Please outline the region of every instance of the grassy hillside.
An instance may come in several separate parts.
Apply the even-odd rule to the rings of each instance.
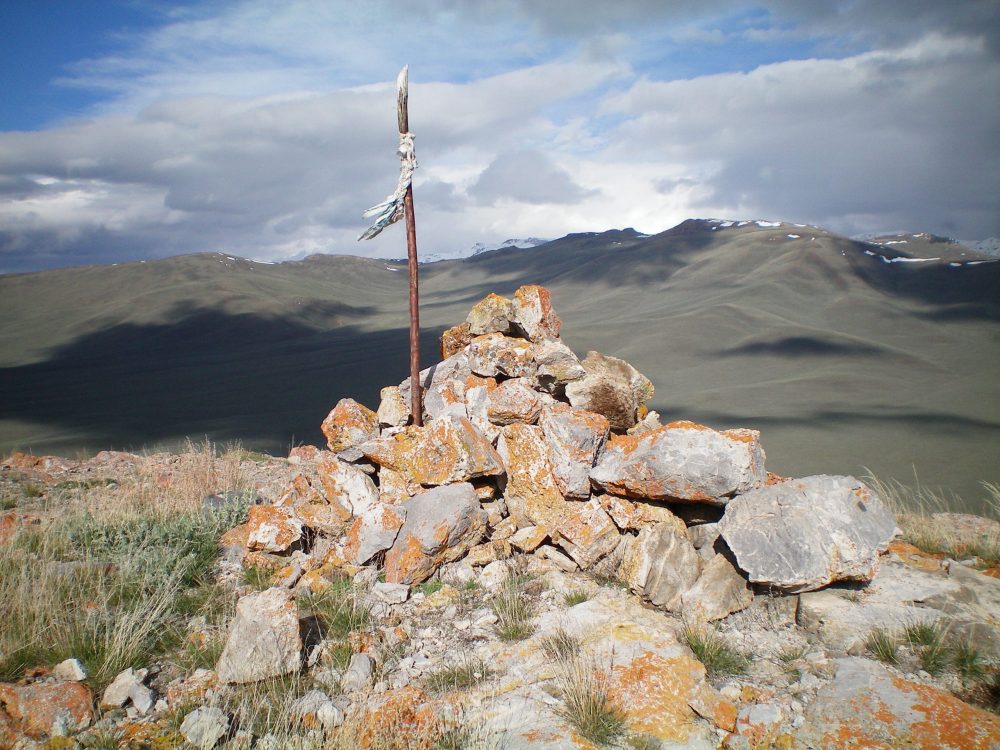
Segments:
[[[657,389],[654,405],[666,418],[692,418],[718,427],[749,426],[763,430],[769,469],[786,474],[863,472],[866,466],[885,478],[920,481],[971,497],[980,495],[979,480],[1000,481],[1000,263],[956,265],[956,261],[885,262],[905,253],[906,245],[868,246],[811,227],[735,225],[690,221],[660,235],[645,237],[629,230],[571,236],[530,250],[504,249],[465,260],[430,264],[421,268],[424,361],[434,362],[439,331],[463,319],[471,305],[489,291],[510,293],[523,282],[550,286],[568,344],[582,356],[589,348],[626,358],[651,378]],[[217,440],[240,439],[248,446],[282,453],[291,442],[319,442],[318,424],[335,401],[348,394],[376,407],[379,388],[407,375],[406,272],[401,264],[330,255],[276,266],[201,254],[153,262],[0,277],[0,391],[0,452],[18,448],[71,454],[82,449],[152,446],[205,435]]]

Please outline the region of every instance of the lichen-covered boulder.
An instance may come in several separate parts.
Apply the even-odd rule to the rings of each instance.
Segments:
[[[518,422],[529,424],[535,423],[538,419],[542,404],[538,393],[531,388],[521,378],[514,378],[503,382],[489,392],[486,407],[487,418],[491,423],[502,426]]]
[[[566,395],[572,406],[605,415],[613,430],[624,431],[634,426],[640,417],[639,408],[653,396],[654,389],[650,381],[626,361],[591,350],[581,364],[586,373],[583,377],[566,384]]]
[[[537,368],[533,356],[533,348],[530,342],[523,339],[506,336],[500,333],[493,333],[473,338],[467,349],[468,361],[471,371],[479,376],[491,377],[499,375],[513,378],[534,376]]]
[[[560,547],[584,570],[588,569],[616,548],[621,538],[617,528],[609,516],[594,499],[589,501],[567,503],[565,513],[551,534],[554,543]]]
[[[260,550],[270,552],[285,552],[302,538],[303,523],[297,516],[292,508],[274,506],[254,505],[249,507],[249,517],[246,525],[248,530],[247,548],[251,550]]]
[[[502,458],[507,472],[507,483],[504,495],[510,515],[515,518],[519,526],[538,525],[553,529],[566,512],[567,502],[560,491],[548,459],[548,450],[540,427],[516,423],[504,427],[498,442],[498,452]]]
[[[794,747],[835,748],[886,748],[903,746],[928,750],[985,750],[1000,747],[1000,716],[969,705],[944,691],[929,685],[910,681],[893,675],[882,665],[867,659],[848,657],[835,660],[836,672],[834,679],[823,686],[805,711],[805,722],[793,733]]]
[[[469,314],[466,321],[469,325],[469,331],[472,336],[477,336],[492,333],[507,333],[511,331],[514,308],[512,300],[493,293],[491,293],[474,305]]]
[[[790,479],[740,495],[730,502],[719,525],[720,533],[735,555],[740,568],[749,574],[750,580],[795,592],[811,591],[838,580],[870,580],[877,570],[879,553],[886,550],[896,528],[895,519],[873,491],[854,477],[820,475],[798,479]]]
[[[671,499],[725,505],[729,495],[746,492],[765,483],[764,454],[759,441],[759,433],[751,430],[718,431],[690,422],[673,422],[658,429],[638,435],[615,436],[610,440],[590,475],[592,481],[607,492],[618,495],[657,500]]]
[[[529,340],[534,342],[558,338],[562,323],[551,306],[551,294],[547,288],[536,285],[525,285],[516,290],[513,302],[513,320]]]
[[[538,419],[546,445],[549,460],[557,485],[564,496],[584,499],[590,495],[590,473],[598,454],[604,446],[609,433],[609,424],[606,418],[596,413],[574,408],[562,403],[556,403],[544,408]]]
[[[331,451],[338,452],[345,451],[378,435],[378,418],[376,413],[353,399],[345,398],[339,401],[323,421],[321,428],[328,441],[328,446]]]
[[[93,697],[89,688],[80,682],[49,682],[45,683],[23,684],[0,683],[0,741],[4,740],[2,719],[9,715],[13,729],[36,738],[53,735],[74,733],[90,725],[94,718]],[[34,747],[34,743],[23,746]]]
[[[469,322],[463,322],[444,331],[441,336],[440,345],[442,359],[446,359],[460,352],[470,343],[472,337]]]
[[[742,610],[753,602],[753,594],[746,581],[724,555],[716,554],[706,562],[697,580],[681,597],[682,609],[685,617],[692,621],[710,622],[721,619],[732,613]]]
[[[428,579],[441,565],[459,559],[472,547],[480,542],[485,534],[487,514],[481,508],[472,484],[458,483],[434,488],[403,503],[401,507],[406,510],[406,520],[399,532],[395,542],[385,555],[386,581],[390,583],[419,583]]]
[[[547,390],[554,391],[560,386],[564,386],[568,383],[578,380],[586,375],[586,371],[570,348],[560,341],[554,340],[542,340],[534,345],[533,356],[537,369],[537,377],[541,386]]]
[[[380,425],[392,427],[397,427],[405,425],[410,415],[410,405],[404,402],[398,386],[388,386],[381,389],[380,394],[380,402],[377,413],[377,420]]]
[[[362,446],[364,455],[379,465],[401,473],[411,482],[426,486],[433,486],[466,481],[473,478],[498,475],[504,472],[503,462],[490,442],[467,418],[444,417],[422,427],[410,426],[393,435],[368,442]]]

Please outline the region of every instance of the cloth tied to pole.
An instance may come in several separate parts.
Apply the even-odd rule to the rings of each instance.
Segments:
[[[404,198],[407,190],[411,184],[413,172],[417,167],[414,146],[414,136],[411,132],[400,133],[397,153],[401,162],[399,179],[395,192],[384,201],[368,209],[362,214],[363,218],[376,217],[374,223],[358,237],[358,241],[375,238],[385,228],[401,219],[404,214]]]

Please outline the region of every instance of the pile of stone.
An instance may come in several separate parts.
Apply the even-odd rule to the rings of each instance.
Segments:
[[[227,542],[245,550],[244,564],[276,569],[287,587],[317,585],[335,569],[355,573],[365,565],[382,567],[387,583],[418,584],[456,560],[481,568],[517,554],[533,554],[568,572],[582,570],[616,578],[657,607],[703,621],[717,620],[750,604],[754,585],[792,592],[811,591],[838,580],[870,580],[895,530],[895,520],[869,488],[853,477],[827,476],[785,479],[766,473],[759,432],[748,429],[717,430],[687,421],[664,423],[646,405],[653,395],[652,382],[626,361],[592,351],[581,361],[560,339],[561,324],[545,287],[519,287],[512,300],[492,293],[473,307],[466,321],[442,334],[442,362],[420,373],[424,394],[423,427],[409,424],[410,381],[383,388],[376,412],[347,397],[338,402],[322,424],[329,449],[301,448],[291,454],[302,470],[274,506],[253,506],[248,523],[228,534]]]

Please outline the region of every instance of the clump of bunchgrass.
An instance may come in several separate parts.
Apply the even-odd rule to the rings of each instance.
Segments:
[[[426,679],[427,687],[436,692],[445,692],[468,689],[482,682],[491,676],[492,672],[482,658],[468,656],[452,664],[448,665],[429,674]]]
[[[334,583],[321,592],[304,596],[304,607],[315,617],[324,637],[335,640],[346,638],[350,633],[367,630],[373,621],[370,606],[363,592],[347,578]]]
[[[683,631],[684,640],[699,661],[703,663],[709,675],[732,675],[745,673],[749,665],[751,658],[731,647],[715,629],[685,625]]]
[[[907,642],[913,647],[926,646],[935,646],[940,644],[943,639],[943,634],[939,626],[934,623],[927,621],[918,621],[906,624],[903,630],[903,634]]]
[[[573,660],[564,665],[556,681],[562,704],[557,710],[558,714],[584,738],[600,746],[610,747],[616,744],[626,736],[628,727],[624,711],[613,699],[608,672],[597,668],[594,664],[586,660]]]
[[[539,646],[548,659],[557,662],[565,662],[577,657],[581,651],[581,644],[579,639],[561,627],[539,639]]]
[[[499,586],[491,601],[491,607],[498,620],[496,627],[496,631],[501,639],[507,641],[523,640],[534,632],[534,626],[532,620],[534,613],[534,607],[532,601],[524,594],[524,579],[516,575],[509,575]]]
[[[878,660],[888,664],[898,664],[898,659],[897,649],[899,644],[897,634],[892,630],[888,628],[876,627],[871,630],[865,640],[865,646],[869,653]]]
[[[566,605],[571,607],[589,600],[590,597],[588,592],[578,589],[565,593],[563,598]]]
[[[964,642],[956,645],[953,650],[952,657],[953,664],[963,683],[967,684],[983,677],[986,672],[984,661],[978,649],[969,642]]]
[[[243,582],[256,591],[262,591],[270,588],[273,584],[275,577],[275,571],[263,566],[253,565],[249,565],[243,568],[242,575]]]

